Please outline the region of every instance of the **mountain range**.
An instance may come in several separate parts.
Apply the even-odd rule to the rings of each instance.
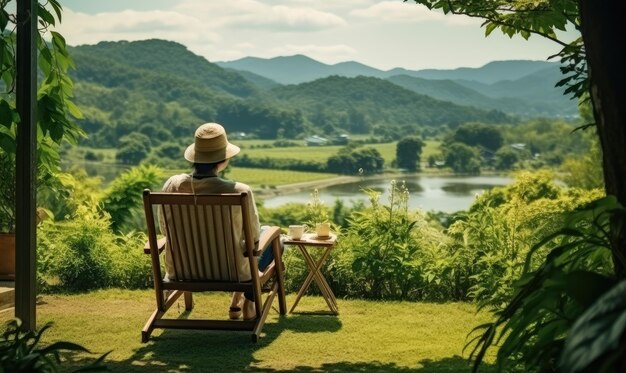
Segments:
[[[368,76],[384,79],[420,94],[427,95],[440,100],[448,101],[461,105],[468,105],[489,110],[493,109],[520,116],[562,116],[567,117],[578,115],[576,102],[563,95],[564,88],[554,86],[562,78],[558,63],[541,61],[516,60],[491,62],[479,68],[461,68],[446,70],[431,69],[419,70],[408,70],[400,67],[385,71],[352,61],[329,65],[302,55],[294,55],[267,59],[248,57],[233,61],[215,63],[222,67],[247,74],[250,79],[262,77],[278,84],[298,84],[335,75],[346,77]],[[266,82],[268,87],[275,87],[270,83]]]
[[[382,78],[363,74],[377,70],[356,62],[342,63],[331,75],[320,76],[298,63],[304,60],[308,67],[324,65],[304,56],[277,58],[284,71],[301,77],[309,76],[311,80],[295,84],[282,84],[258,69],[246,70],[225,68],[191,52],[179,43],[154,39],[131,42],[102,42],[95,45],[82,45],[69,48],[77,69],[70,72],[75,82],[75,98],[86,116],[79,122],[90,135],[89,142],[95,146],[117,146],[121,138],[139,132],[159,143],[187,138],[190,130],[202,122],[215,121],[222,123],[231,131],[242,131],[264,138],[293,138],[307,134],[358,133],[378,133],[393,137],[427,128],[430,134],[469,121],[492,123],[512,123],[517,120],[509,114],[556,116],[575,114],[546,83],[557,67],[553,64],[535,61],[504,61],[487,65],[480,69],[460,69],[449,71],[457,78],[431,79],[404,74]],[[511,79],[492,82],[493,77],[508,69]],[[410,72],[444,76],[442,70]],[[249,63],[255,59],[244,59]]]
[[[249,57],[227,62],[215,62],[221,67],[252,72],[270,79],[282,84],[297,84],[333,75],[350,77],[363,76],[369,76],[383,79],[398,75],[405,75],[419,78],[439,80],[445,79],[456,80],[467,80],[490,84],[503,80],[515,80],[549,67],[558,68],[558,63],[540,61],[516,60],[491,62],[479,68],[473,68],[463,67],[449,70],[439,69],[410,70],[402,68],[396,68],[385,71],[374,68],[355,61],[350,61],[333,64],[326,64],[303,55],[295,55],[291,56],[283,56],[266,59],[254,57]]]

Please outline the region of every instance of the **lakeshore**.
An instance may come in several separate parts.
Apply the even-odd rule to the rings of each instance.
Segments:
[[[306,203],[310,201],[313,190],[318,189],[321,201],[330,206],[339,200],[346,204],[368,202],[371,195],[365,191],[372,191],[378,194],[381,201],[386,201],[390,196],[391,180],[402,181],[409,193],[408,207],[412,209],[419,209],[425,211],[438,211],[450,213],[469,208],[477,196],[494,187],[506,185],[512,181],[512,177],[497,175],[462,176],[446,173],[390,173],[364,177],[348,176],[324,179],[255,190],[255,194],[264,201],[264,205],[271,208],[293,203]]]

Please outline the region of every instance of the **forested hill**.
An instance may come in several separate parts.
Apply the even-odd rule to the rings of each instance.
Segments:
[[[334,76],[307,83],[278,87],[270,91],[278,100],[286,102],[305,113],[314,122],[341,125],[342,116],[358,116],[363,118],[356,122],[344,119],[343,127],[353,132],[369,131],[371,124],[390,127],[406,125],[429,126],[439,126],[445,124],[458,124],[468,121],[478,121],[490,123],[502,123],[508,118],[500,111],[488,111],[458,105],[434,99],[411,91],[381,79],[366,77],[349,78]],[[364,121],[365,125],[359,123]]]
[[[234,71],[222,68],[192,53],[179,43],[157,40],[134,42],[108,42],[70,48],[77,68],[71,72],[76,84],[75,97],[86,117],[79,122],[90,136],[87,142],[95,146],[117,146],[125,136],[143,134],[160,143],[167,140],[188,139],[189,134],[200,122],[219,121],[232,131],[241,131],[263,138],[307,136],[311,134],[369,133],[374,130],[398,137],[399,128],[413,133],[428,126],[430,132],[438,132],[446,125],[454,126],[467,121],[500,122],[511,121],[502,112],[461,106],[422,95],[380,79],[363,77],[352,78],[332,77],[298,85],[284,86],[252,74],[241,75]]]
[[[180,78],[192,80],[214,90],[220,90],[238,96],[244,97],[252,95],[256,90],[255,86],[238,73],[226,70],[208,61],[203,57],[193,54],[184,46],[178,43],[154,39],[141,41],[129,42],[124,41],[116,42],[101,42],[95,45],[85,45],[73,48],[69,51],[73,55],[80,53],[105,62],[115,62],[136,68],[176,75]]]

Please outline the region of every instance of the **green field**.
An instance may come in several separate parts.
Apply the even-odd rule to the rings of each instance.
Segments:
[[[323,162],[331,156],[336,154],[344,146],[334,146],[308,147],[304,145],[295,147],[269,148],[264,148],[258,147],[264,145],[270,145],[274,142],[271,140],[240,140],[236,143],[242,147],[242,154],[245,154],[252,158],[259,158],[263,157],[276,158],[284,158],[295,159],[305,161],[316,161]],[[363,146],[376,148],[385,160],[385,164],[389,166],[396,156],[396,142],[391,143],[375,144],[367,144]],[[423,149],[421,157],[423,162],[431,155],[438,153],[440,142],[433,140],[427,140]]]
[[[227,176],[228,178],[246,183],[252,187],[267,187],[271,188],[276,186],[292,184],[313,181],[322,180],[332,178],[338,176],[334,174],[306,172],[282,170],[273,170],[263,169],[243,168],[233,167]]]
[[[109,182],[118,174],[129,166],[117,164],[115,160],[116,149],[110,148],[93,148],[76,146],[65,148],[62,157],[65,166],[69,169],[72,165],[86,168],[91,175],[96,174],[103,177],[105,184]],[[242,147],[241,153],[253,158],[269,157],[275,159],[286,158],[304,161],[315,161],[323,163],[331,156],[336,154],[343,146],[308,147],[304,145],[295,147],[276,147],[268,148],[263,146],[271,145],[275,140],[239,140],[235,142]],[[232,167],[228,177],[248,184],[254,187],[263,187],[272,188],[276,186],[327,179],[338,176],[334,174],[280,170]],[[368,144],[363,146],[375,147],[384,159],[387,169],[395,158],[396,142],[380,144]],[[422,162],[425,162],[430,155],[438,153],[440,142],[433,140],[427,140],[422,151]],[[86,152],[93,152],[103,160],[99,162],[84,162]],[[175,170],[164,170],[166,175],[189,172],[189,169],[177,169]]]

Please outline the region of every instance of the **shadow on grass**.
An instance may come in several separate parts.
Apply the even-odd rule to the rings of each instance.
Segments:
[[[394,363],[372,362],[330,362],[318,367],[298,366],[284,370],[264,367],[254,367],[258,362],[251,356],[255,350],[263,345],[247,345],[241,341],[235,341],[236,345],[230,344],[234,341],[223,340],[215,345],[211,343],[203,344],[201,349],[197,348],[197,338],[190,336],[171,344],[158,341],[160,345],[155,348],[148,347],[140,350],[138,354],[148,353],[152,358],[145,360],[149,356],[144,356],[141,360],[107,363],[108,368],[113,371],[126,372],[140,371],[161,372],[253,372],[284,373],[288,372],[301,373],[318,373],[322,372],[333,373],[351,372],[368,373],[380,372],[401,373],[458,373],[471,372],[472,365],[467,360],[457,355],[439,360],[423,360],[419,362],[420,367],[411,367],[399,366]],[[480,373],[492,373],[497,371],[494,365],[483,364],[479,370]],[[162,361],[166,358],[167,362]]]
[[[394,363],[370,362],[346,362],[326,363],[319,367],[312,367],[300,366],[287,370],[276,370],[265,368],[258,368],[250,367],[245,371],[254,372],[276,372],[314,373],[323,372],[328,373],[351,372],[369,373],[379,372],[402,373],[456,373],[471,372],[472,364],[460,356],[456,355],[454,356],[435,361],[430,359],[419,361],[421,367],[413,368],[409,367],[399,366]],[[479,371],[481,373],[488,373],[496,371],[495,366],[483,365]]]
[[[163,330],[160,334],[151,336],[149,342],[137,349],[129,359],[122,361],[107,361],[106,365],[113,371],[126,372],[138,371],[197,372],[230,372],[255,371],[254,365],[258,363],[253,356],[255,352],[269,345],[284,331],[301,333],[335,332],[341,328],[341,321],[336,317],[312,315],[292,315],[288,317],[279,317],[276,322],[268,323],[264,326],[262,336],[256,344],[251,342],[251,332],[190,330],[175,330],[169,329]],[[188,318],[188,313],[184,312],[178,317],[183,318]],[[285,357],[278,356],[277,361]]]

